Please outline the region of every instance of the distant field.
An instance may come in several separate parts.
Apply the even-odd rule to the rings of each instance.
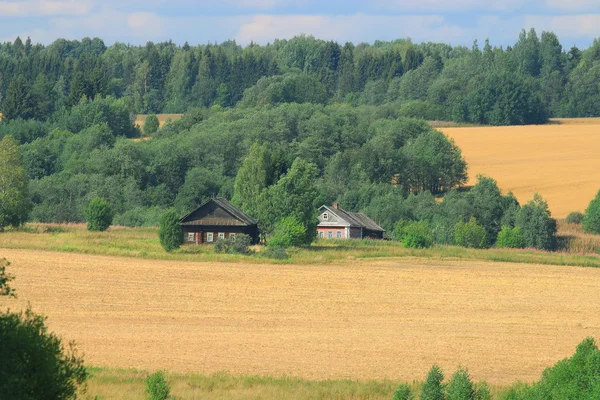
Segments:
[[[183,116],[183,114],[157,114],[157,117],[159,121],[159,126],[163,126],[169,118],[173,121],[177,120]],[[136,119],[135,124],[141,127],[143,127],[143,125],[148,115],[145,115],[139,114]]]
[[[35,310],[48,316],[48,326],[68,340],[76,339],[89,365],[148,370],[164,369],[176,373],[193,372],[207,374],[225,370],[234,375],[290,376],[311,379],[390,379],[406,381],[422,380],[432,364],[438,363],[450,374],[460,365],[468,368],[475,379],[501,385],[518,380],[538,380],[543,369],[572,354],[577,344],[586,337],[600,335],[600,269],[466,261],[448,261],[413,259],[375,260],[351,260],[325,265],[284,265],[167,261],[22,250],[1,249],[1,255],[13,261],[10,269],[16,276],[17,300],[0,299],[0,309],[25,307],[29,301]]]
[[[475,184],[477,174],[484,174],[496,179],[503,191],[512,191],[522,203],[530,200],[535,192],[539,192],[547,201],[554,217],[563,218],[571,211],[584,211],[589,202],[600,188],[600,118],[581,118],[579,119],[555,119],[548,125],[500,127],[460,127],[440,128],[444,133],[453,138],[461,149],[468,164],[470,184]]]

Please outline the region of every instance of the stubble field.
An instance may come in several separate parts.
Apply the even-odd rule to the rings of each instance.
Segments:
[[[11,260],[19,299],[0,299],[0,308],[20,309],[30,302],[35,311],[48,315],[48,326],[68,340],[77,340],[88,364],[98,366],[206,373],[225,371],[234,374],[285,375],[313,379],[332,378],[422,380],[432,364],[440,364],[449,374],[460,365],[468,368],[474,378],[498,385],[537,380],[544,368],[573,353],[575,346],[586,336],[600,337],[600,303],[596,297],[600,289],[600,269],[500,263],[411,259],[347,261],[324,266],[202,263],[111,257],[24,250],[2,249],[1,256]]]
[[[499,127],[462,127],[440,128],[443,132],[453,139],[461,149],[468,164],[470,184],[474,184],[479,173],[495,178],[503,191],[512,191],[522,203],[529,201],[537,191],[547,200],[554,218],[563,218],[571,211],[584,211],[590,201],[600,188],[600,118],[558,119],[547,125]]]

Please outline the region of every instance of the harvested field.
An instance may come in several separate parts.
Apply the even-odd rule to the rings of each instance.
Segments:
[[[600,158],[597,153],[600,146],[600,119],[556,119],[549,125],[498,127],[481,127],[441,128],[443,132],[454,139],[463,152],[469,168],[470,184],[474,184],[479,173],[495,178],[503,191],[512,191],[522,203],[530,200],[535,192],[539,192],[547,201],[554,217],[563,218],[571,211],[584,211],[589,202],[600,188]]]
[[[170,119],[174,121],[182,117],[184,115],[182,114],[157,114],[157,117],[159,121],[159,126],[161,127],[165,124],[168,119]],[[135,124],[141,127],[143,127],[145,121],[148,116],[149,115],[145,115],[141,114],[139,116],[138,114],[136,119]]]
[[[516,380],[538,380],[543,369],[572,354],[576,345],[586,336],[600,337],[600,269],[516,264],[412,259],[346,262],[324,266],[202,263],[96,256],[37,251],[2,249],[0,256],[13,261],[9,270],[16,275],[17,300],[0,299],[0,307],[21,308],[30,302],[35,310],[47,315],[50,328],[69,340],[76,339],[89,365],[205,373],[224,371],[234,374],[287,375],[314,379],[339,378],[422,380],[432,364],[438,363],[449,373],[460,365],[468,367],[474,378],[494,384],[509,384]]]

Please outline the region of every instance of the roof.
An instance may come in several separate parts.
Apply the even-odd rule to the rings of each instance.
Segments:
[[[363,213],[359,212],[352,212],[346,211],[338,207],[329,207],[324,205],[320,208],[326,208],[330,212],[336,215],[340,218],[348,222],[351,227],[358,227],[374,231],[385,232],[385,230],[370,218]]]
[[[223,198],[211,198],[191,212],[180,219],[180,222],[184,225],[200,225],[195,221],[189,221],[186,223],[187,219],[199,210],[211,203],[213,203],[225,211],[239,222],[234,225],[257,225],[257,221],[236,207],[227,200]],[[206,218],[200,221],[204,225],[226,225],[231,224],[226,221],[220,220],[213,218]]]

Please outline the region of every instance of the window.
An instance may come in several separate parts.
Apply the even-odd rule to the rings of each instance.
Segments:
[[[218,238],[220,239],[224,239],[225,237],[225,233],[221,232],[218,233]]]
[[[324,232],[320,231],[322,232],[319,232],[319,236],[320,238],[324,238]]]
[[[341,231],[337,231],[337,238],[340,239],[342,238],[342,233]]]
[[[333,238],[333,233],[334,232],[330,231],[328,233],[328,238],[331,239]]]
[[[323,220],[328,220],[328,213],[324,213],[323,216]]]
[[[236,238],[236,233],[230,233],[229,237],[231,241],[235,242]]]
[[[209,242],[209,243],[214,241],[214,237],[212,232],[208,232],[207,235],[207,242]]]
[[[187,241],[192,242],[196,241],[195,240],[195,233],[189,232],[187,235]]]

